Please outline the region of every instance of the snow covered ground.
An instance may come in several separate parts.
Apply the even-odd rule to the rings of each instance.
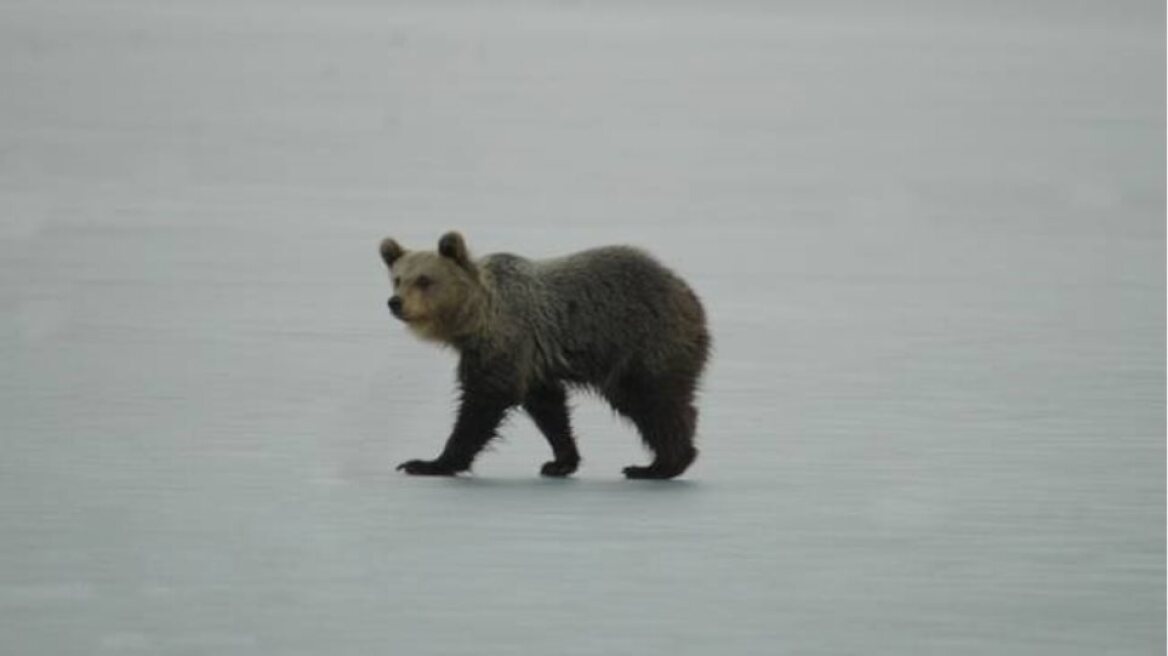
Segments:
[[[1164,5],[1148,2],[649,3],[197,2],[26,2],[0,4],[0,653],[11,654],[1149,654],[1165,646]],[[457,226],[478,252],[509,250],[539,257],[617,241],[644,245],[684,274],[707,301],[717,347],[701,401],[700,460],[684,479],[663,484],[624,482],[619,468],[646,459],[632,431],[592,398],[578,398],[576,421],[585,463],[574,480],[544,481],[535,474],[549,450],[522,414],[469,478],[416,480],[391,471],[398,461],[436,454],[453,418],[453,355],[416,342],[388,317],[376,242],[388,233],[418,248]]]

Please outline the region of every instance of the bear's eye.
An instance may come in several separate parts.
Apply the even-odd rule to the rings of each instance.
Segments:
[[[416,277],[415,283],[416,287],[420,290],[424,291],[431,286],[433,281],[428,276],[423,275]]]
[[[401,280],[399,276],[394,276],[392,280],[393,287],[397,287],[401,285],[400,284]]]

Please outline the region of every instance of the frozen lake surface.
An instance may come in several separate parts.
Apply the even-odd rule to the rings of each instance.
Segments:
[[[0,4],[0,650],[7,654],[1146,654],[1164,651],[1165,566],[1164,4],[1155,2],[954,2],[731,4],[511,4],[175,2],[65,0]],[[701,404],[700,459],[681,481],[626,483],[620,467],[647,459],[632,431],[593,398],[578,397],[575,419],[585,463],[574,480],[548,481],[535,475],[549,451],[526,417],[515,415],[470,478],[424,481],[391,471],[400,460],[436,455],[452,421],[454,356],[414,340],[384,311],[388,285],[375,246],[388,233],[412,247],[430,246],[444,229],[461,228],[473,249],[547,256],[607,243],[639,243],[684,274],[706,301],[717,346]]]

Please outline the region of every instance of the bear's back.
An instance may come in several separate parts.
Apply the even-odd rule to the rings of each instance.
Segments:
[[[625,245],[592,249],[553,259],[531,260],[508,254],[490,255],[481,263],[489,273],[505,314],[522,325],[559,376],[585,383],[601,383],[631,365],[657,371],[682,354],[681,360],[703,359],[708,339],[703,311],[697,297],[680,278],[643,251]]]

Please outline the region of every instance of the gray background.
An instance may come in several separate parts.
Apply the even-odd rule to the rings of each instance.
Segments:
[[[0,641],[5,654],[1148,654],[1164,650],[1165,446],[1164,4],[1151,2],[650,3],[98,2],[67,1],[0,4]],[[683,480],[662,484],[623,482],[620,467],[646,459],[632,431],[592,397],[578,397],[576,420],[585,462],[574,481],[539,480],[548,448],[521,414],[469,479],[419,481],[392,472],[398,461],[435,455],[452,421],[454,355],[414,341],[384,310],[389,288],[375,246],[388,233],[414,248],[431,247],[445,228],[463,229],[473,250],[547,256],[607,243],[641,244],[683,273],[706,300],[717,346],[701,405],[700,460]]]

